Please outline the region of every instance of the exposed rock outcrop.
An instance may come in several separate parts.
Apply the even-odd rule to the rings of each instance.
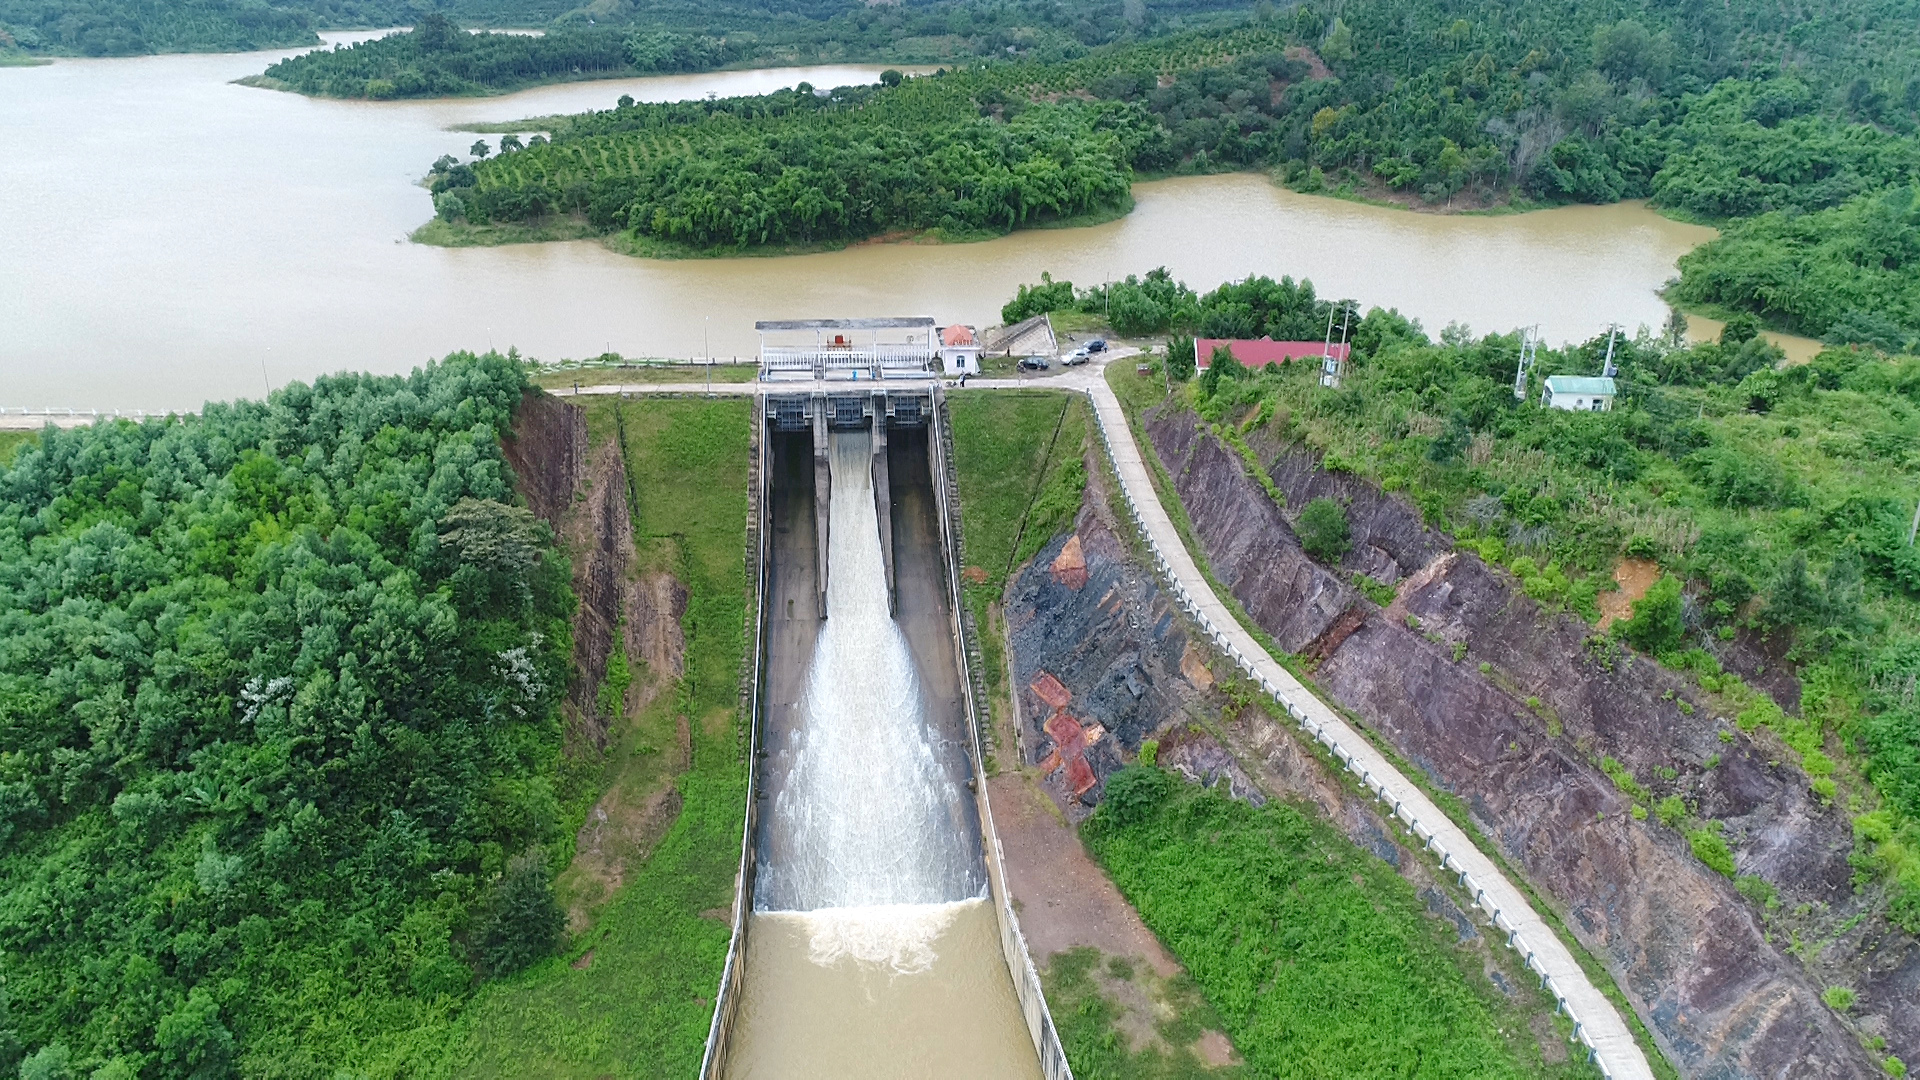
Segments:
[[[1483,935],[1452,879],[1437,878],[1428,860],[1403,845],[1402,834],[1363,793],[1332,772],[1291,729],[1255,707],[1238,708],[1215,681],[1233,673],[1213,657],[1206,641],[1190,636],[1188,625],[1150,571],[1135,563],[1119,534],[1130,526],[1114,519],[1101,487],[1105,474],[1090,462],[1089,491],[1073,530],[1049,543],[1010,585],[1007,602],[1010,672],[1019,701],[1021,761],[1045,773],[1042,788],[1072,821],[1082,820],[1099,800],[1105,776],[1136,756],[1144,738],[1158,738],[1157,763],[1193,782],[1216,787],[1232,797],[1258,805],[1276,797],[1313,804],[1353,842],[1389,863],[1412,884],[1434,914],[1475,950],[1492,984],[1511,996],[1519,993],[1525,977],[1516,957]],[[1099,727],[1104,734],[1086,755],[1098,783],[1078,794],[1054,734],[1063,713],[1084,731]],[[1564,1060],[1567,1045],[1552,1026],[1549,1008],[1538,1010],[1533,1030],[1548,1061]]]
[[[1505,577],[1424,527],[1415,509],[1355,477],[1320,471],[1312,454],[1266,442],[1264,466],[1293,507],[1324,495],[1347,504],[1354,545],[1340,569],[1398,583],[1398,597],[1386,611],[1361,598],[1345,578],[1304,555],[1279,506],[1191,413],[1154,413],[1147,427],[1216,576],[1282,648],[1318,659],[1315,680],[1441,787],[1465,800],[1479,826],[1560,910],[1585,945],[1603,958],[1678,1068],[1693,1076],[1870,1076],[1879,1072],[1854,1035],[1819,1001],[1819,988],[1844,980],[1860,993],[1861,1029],[1883,1035],[1897,1052],[1915,1038],[1913,971],[1920,967],[1911,939],[1873,918],[1842,922],[1872,908],[1850,888],[1848,821],[1810,796],[1806,777],[1705,709],[1681,677],[1600,643],[1578,617],[1547,615]],[[1658,796],[1680,794],[1704,817],[1723,821],[1741,871],[1779,887],[1788,919],[1799,909],[1837,938],[1811,969],[1780,949],[1756,908],[1691,854],[1681,834],[1630,814],[1632,801],[1597,765],[1612,757]]]
[[[637,571],[624,456],[618,439],[591,446],[583,409],[531,390],[516,411],[513,428],[502,444],[523,498],[554,530],[559,545],[571,560],[572,584],[578,603],[571,625],[573,650],[567,697],[563,705],[568,755],[588,756],[606,751],[619,734],[618,725],[644,708],[683,671],[684,639],[681,623],[689,599],[685,587],[668,573]],[[615,781],[590,811],[576,838],[570,923],[576,932],[587,926],[590,908],[617,892],[629,869],[641,863],[680,812],[681,796],[672,784],[646,789]],[[618,705],[600,700],[615,647],[622,649],[631,679]],[[683,716],[677,719],[677,737],[663,762],[668,775],[682,771],[690,764],[690,734]]]

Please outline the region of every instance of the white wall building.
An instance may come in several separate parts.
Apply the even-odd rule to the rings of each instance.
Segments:
[[[1615,380],[1607,377],[1553,376],[1546,378],[1541,401],[1542,406],[1571,411],[1610,411],[1617,393]]]
[[[973,327],[955,324],[942,328],[939,333],[940,346],[939,351],[943,364],[944,374],[949,376],[976,375],[981,373],[980,360],[981,348]]]

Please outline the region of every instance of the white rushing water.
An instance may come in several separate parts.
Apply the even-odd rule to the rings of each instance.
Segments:
[[[911,944],[875,939],[871,923],[896,927],[922,942],[937,935],[945,921],[931,912],[909,912],[907,906],[957,902],[979,893],[977,865],[954,813],[967,802],[935,755],[921,685],[908,641],[890,613],[871,473],[871,440],[866,432],[836,432],[831,439],[828,608],[809,668],[804,718],[791,771],[772,808],[791,827],[796,843],[778,863],[761,868],[762,907],[794,911],[841,909],[840,915],[819,921],[821,957],[853,956],[918,967]]]

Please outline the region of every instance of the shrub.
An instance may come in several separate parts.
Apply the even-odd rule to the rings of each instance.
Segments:
[[[1173,778],[1162,770],[1146,765],[1135,765],[1116,772],[1106,780],[1099,813],[1117,826],[1124,827],[1150,817],[1172,790]],[[1157,742],[1154,753],[1157,758]]]
[[[1822,999],[1828,1007],[1838,1012],[1848,1012],[1856,1002],[1856,993],[1848,987],[1833,986],[1826,989],[1822,994]]]
[[[565,917],[555,900],[547,868],[537,849],[511,860],[473,937],[480,964],[491,974],[504,975],[520,971],[556,950],[565,924]]]
[[[1685,803],[1678,795],[1666,797],[1660,801],[1655,810],[1658,820],[1669,828],[1678,828],[1688,815]]]
[[[1306,552],[1317,559],[1327,562],[1335,562],[1351,547],[1349,525],[1344,508],[1333,499],[1322,497],[1311,501],[1304,507],[1295,524],[1295,529]]]
[[[1190,337],[1175,337],[1168,342],[1167,349],[1168,376],[1176,381],[1185,381],[1193,377],[1196,369],[1195,349],[1194,340]]]
[[[1646,653],[1663,653],[1676,649],[1684,640],[1684,625],[1682,619],[1681,583],[1677,577],[1666,575],[1653,585],[1643,597],[1633,603],[1631,617],[1619,624],[1618,633],[1636,648]]]
[[[1765,910],[1773,910],[1779,906],[1778,891],[1772,884],[1755,875],[1739,875],[1735,880],[1736,889],[1753,903]]]
[[[1688,832],[1688,839],[1694,855],[1710,868],[1730,878],[1735,877],[1735,864],[1733,855],[1725,840],[1715,828],[1708,827]]]

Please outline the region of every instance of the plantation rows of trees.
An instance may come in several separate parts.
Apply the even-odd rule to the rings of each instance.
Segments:
[[[569,676],[571,587],[543,525],[517,505],[497,440],[525,386],[517,359],[460,354],[406,377],[338,376],[277,390],[268,402],[209,406],[201,417],[46,431],[0,469],[0,1075],[47,1076],[324,1076],[377,1058],[400,1063],[443,1051],[447,1025],[482,977],[516,970],[553,949],[563,925],[548,882],[567,845],[555,783],[561,736],[555,707]]]
[[[1798,755],[1819,793],[1852,808],[1867,870],[1892,885],[1894,919],[1920,930],[1920,634],[1920,549],[1906,542],[1920,488],[1920,356],[1883,357],[1866,348],[1830,348],[1808,364],[1785,368],[1751,316],[1734,319],[1719,342],[1683,346],[1679,326],[1614,342],[1622,394],[1613,412],[1564,412],[1531,405],[1545,375],[1596,373],[1609,343],[1606,337],[1542,353],[1525,403],[1511,390],[1521,344],[1516,335],[1477,335],[1451,326],[1436,340],[1395,312],[1320,299],[1309,282],[1253,278],[1198,295],[1161,270],[1091,291],[1049,279],[1021,289],[1002,314],[1010,319],[1049,310],[1107,311],[1119,333],[1170,333],[1169,374],[1192,378],[1192,335],[1318,337],[1330,318],[1352,317],[1353,367],[1340,390],[1322,388],[1313,363],[1251,372],[1221,353],[1187,393],[1195,408],[1232,440],[1255,426],[1324,451],[1326,468],[1358,472],[1407,495],[1463,545],[1518,574],[1530,596],[1598,618],[1596,600],[1622,554],[1656,559],[1672,576],[1621,629],[1634,646],[1698,675],[1703,688],[1726,696],[1742,727],[1770,726]],[[1723,670],[1717,654],[1736,640],[1763,641],[1797,670],[1803,691],[1797,716]],[[1322,556],[1337,560],[1344,547],[1344,520],[1316,525],[1303,511],[1298,532],[1324,538]]]
[[[899,228],[940,229],[957,236],[997,231],[1126,204],[1131,180],[1130,161],[1142,154],[1156,132],[1138,107],[1070,100],[981,117],[963,74],[879,88],[848,88],[822,99],[806,85],[760,97],[665,105],[624,104],[539,143],[466,166],[443,158],[432,177],[440,216],[479,223],[528,220],[557,212],[581,213],[599,228],[706,249],[859,238]]]
[[[1911,233],[1911,191],[1920,179],[1920,29],[1910,0],[1847,0],[1827,18],[1789,22],[1764,9],[1486,0],[1448,7],[1412,0],[1338,11],[1312,0],[1277,14],[1260,8],[1239,28],[1126,40],[1045,62],[1033,55],[947,74],[936,93],[911,80],[886,92],[844,90],[829,104],[847,130],[983,116],[1010,126],[1025,111],[1075,97],[1125,106],[1128,129],[1126,167],[1140,174],[1264,167],[1300,190],[1332,190],[1437,205],[1487,205],[1512,200],[1602,202],[1645,197],[1679,215],[1729,224],[1727,237],[1686,261],[1677,298],[1715,313],[1750,312],[1776,328],[1848,342],[1900,344],[1920,334],[1916,269],[1902,239]],[[700,128],[708,117],[613,110],[559,122],[555,144],[622,129],[656,131],[654,142],[582,146],[574,167],[496,162],[475,170],[479,198],[460,196],[470,221],[513,220],[591,206],[591,188],[674,166],[659,158],[717,153]],[[784,101],[726,107],[748,129],[775,125]],[[897,210],[839,235],[930,226],[924,215]],[[486,193],[500,184],[525,196],[500,203]],[[603,228],[632,227],[610,213],[593,219]],[[757,200],[768,185],[749,184],[738,197]]]

